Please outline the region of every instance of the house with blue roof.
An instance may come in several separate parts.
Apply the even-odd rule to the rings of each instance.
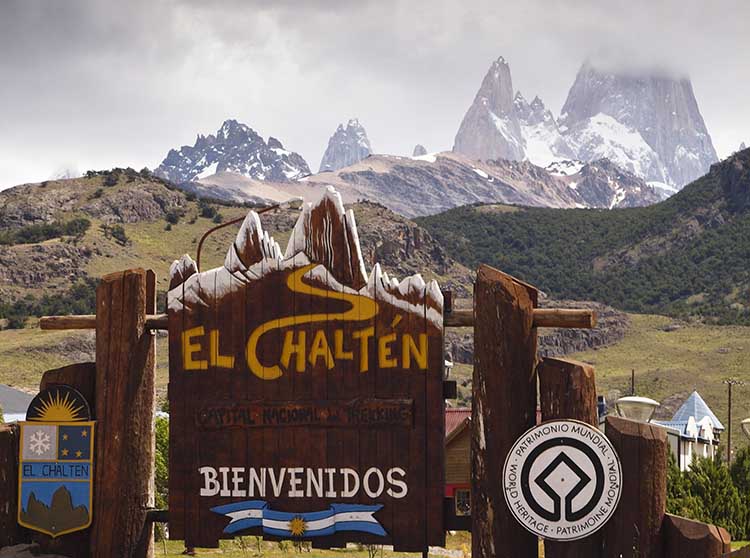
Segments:
[[[694,460],[701,457],[706,458],[714,458],[718,446],[721,433],[726,429],[696,390],[692,393],[669,421],[651,421],[666,428],[671,451],[681,471],[689,470]]]

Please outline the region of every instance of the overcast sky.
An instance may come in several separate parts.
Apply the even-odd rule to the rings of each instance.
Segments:
[[[380,0],[366,1],[279,0],[259,1],[150,0],[114,2],[66,0],[0,0],[0,187],[47,179],[61,168],[70,167],[80,171],[125,166],[155,168],[170,148],[193,143],[197,133],[214,133],[225,118],[235,118],[303,155],[315,171],[335,125],[357,115],[363,123],[376,153],[410,154],[416,142],[424,144],[429,151],[450,150],[456,130],[491,62],[502,54],[509,61],[515,86],[529,99],[538,94],[557,116],[583,59],[618,67],[651,68],[691,77],[697,99],[720,157],[728,155],[744,141],[750,145],[750,33],[750,2],[632,1],[472,1],[434,2]]]

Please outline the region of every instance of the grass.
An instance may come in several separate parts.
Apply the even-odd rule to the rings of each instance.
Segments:
[[[741,434],[740,421],[750,415],[750,326],[711,326],[699,324],[685,324],[673,331],[665,331],[665,327],[673,323],[670,318],[650,315],[631,315],[632,326],[620,343],[609,347],[575,354],[569,357],[595,365],[596,372],[597,391],[613,399],[629,392],[631,371],[635,370],[636,394],[661,401],[672,395],[678,405],[694,390],[698,391],[720,420],[727,426],[727,387],[721,381],[731,376],[745,381],[747,385],[734,388],[732,429],[734,448],[746,443]]]
[[[196,549],[196,556],[220,556],[228,558],[248,558],[252,557],[277,558],[288,558],[295,557],[318,558],[344,557],[349,558],[379,558],[416,557],[422,555],[418,553],[396,553],[380,547],[373,549],[374,555],[369,555],[366,548],[359,548],[354,544],[345,549],[331,549],[327,550],[309,549],[300,550],[291,542],[285,542],[282,546],[278,543],[261,541],[256,537],[238,537],[232,540],[220,541],[220,549]],[[467,532],[456,532],[452,536],[449,532],[446,536],[446,549],[451,551],[458,552],[457,556],[470,557],[471,541],[471,535]],[[155,558],[164,557],[180,557],[185,548],[183,541],[163,541],[156,544],[154,554]],[[443,556],[442,554],[430,553],[431,557]]]
[[[0,384],[6,384],[19,389],[32,392],[37,390],[43,373],[48,370],[76,363],[94,360],[94,333],[90,331],[42,331],[34,321],[30,321],[25,329],[9,330],[0,330]],[[158,335],[156,341],[156,389],[160,398],[165,399],[168,380],[168,340],[166,335]]]

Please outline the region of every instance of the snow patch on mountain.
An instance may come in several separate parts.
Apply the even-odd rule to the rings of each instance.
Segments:
[[[622,124],[613,117],[600,113],[579,123],[570,129],[566,135],[567,141],[577,154],[579,159],[589,161],[606,158],[622,168],[640,177],[658,175],[664,183],[668,181],[659,162],[659,157],[643,138],[639,132]]]

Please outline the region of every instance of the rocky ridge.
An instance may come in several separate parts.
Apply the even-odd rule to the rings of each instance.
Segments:
[[[155,174],[177,184],[188,182],[223,172],[230,172],[253,179],[283,182],[294,180],[310,174],[309,166],[301,155],[285,149],[278,139],[269,137],[267,142],[253,129],[235,120],[225,121],[215,135],[204,136],[199,134],[193,146],[182,146],[179,150],[171,149],[166,157],[155,170]]]
[[[358,119],[350,119],[345,127],[341,123],[329,140],[328,145],[320,164],[319,172],[335,171],[359,162],[367,157],[373,152],[364,127],[359,123]]]
[[[413,157],[417,157],[427,155],[428,152],[424,146],[420,144],[416,144],[414,148],[412,154]]]

